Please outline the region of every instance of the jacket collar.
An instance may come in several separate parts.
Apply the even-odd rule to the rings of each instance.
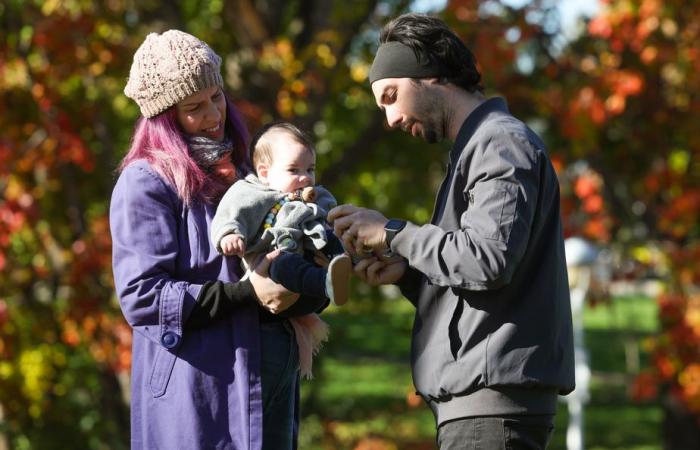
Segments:
[[[483,120],[492,112],[500,112],[509,113],[505,99],[501,97],[493,97],[484,101],[467,116],[460,129],[456,138],[450,154],[450,160],[455,162]]]

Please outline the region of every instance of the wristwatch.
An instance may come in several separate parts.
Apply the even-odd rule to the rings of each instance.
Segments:
[[[386,235],[385,242],[389,251],[390,251],[391,247],[391,243],[395,236],[401,231],[402,231],[406,224],[406,220],[394,219],[390,219],[385,225],[384,227]]]

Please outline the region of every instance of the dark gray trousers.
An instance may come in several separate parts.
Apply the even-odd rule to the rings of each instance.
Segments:
[[[442,424],[437,431],[437,445],[440,450],[535,450],[545,450],[552,434],[554,415],[546,415],[527,416],[523,415],[511,415],[513,416],[485,417],[472,417],[450,421]]]

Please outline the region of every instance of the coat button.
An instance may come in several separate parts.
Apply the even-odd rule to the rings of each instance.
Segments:
[[[180,338],[176,333],[169,331],[163,334],[161,338],[162,345],[166,348],[171,349],[177,346],[179,342]]]

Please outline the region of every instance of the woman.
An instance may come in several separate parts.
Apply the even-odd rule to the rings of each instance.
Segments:
[[[295,447],[298,416],[296,409],[298,354],[289,323],[272,314],[288,308],[298,297],[266,277],[271,253],[247,280],[238,282],[239,258],[219,256],[207,237],[218,199],[235,178],[250,171],[246,154],[247,134],[242,122],[222,91],[221,60],[202,40],[173,29],[162,34],[150,33],[136,52],[124,93],[138,104],[143,117],[137,124],[129,152],[123,160],[110,205],[110,223],[113,242],[113,266],[116,289],[125,318],[133,328],[131,423],[132,449],[282,449]],[[230,152],[230,171],[212,170],[211,164]],[[224,145],[201,145],[202,140],[207,141]]]

